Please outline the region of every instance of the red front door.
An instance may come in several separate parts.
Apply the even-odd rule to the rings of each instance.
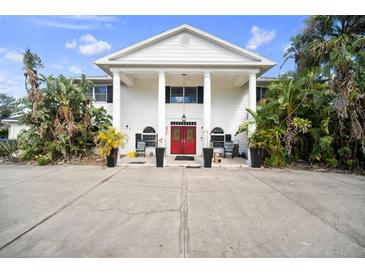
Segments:
[[[194,126],[171,126],[171,154],[195,154],[196,152],[196,127]]]

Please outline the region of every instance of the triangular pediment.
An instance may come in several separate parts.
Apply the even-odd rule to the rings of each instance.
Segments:
[[[223,64],[272,65],[275,63],[257,54],[195,28],[188,25],[183,25],[165,32],[104,57],[96,61],[96,64],[116,63],[117,64],[152,64],[154,63],[159,64],[163,63],[168,64],[200,64]]]

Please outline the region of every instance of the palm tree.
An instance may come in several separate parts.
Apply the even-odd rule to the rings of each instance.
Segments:
[[[331,87],[336,95],[334,106],[337,116],[339,127],[340,143],[341,147],[349,145],[354,142],[352,158],[356,158],[357,143],[360,139],[364,155],[365,153],[365,106],[363,102],[364,94],[364,90],[361,90],[355,80],[356,74],[359,68],[358,58],[363,55],[365,50],[365,16],[312,16],[307,21],[303,36],[306,40],[308,47],[308,51],[310,58],[316,58],[323,69],[328,71],[331,77]],[[347,128],[351,129],[348,132]]]
[[[44,67],[40,58],[37,54],[33,53],[27,48],[23,56],[24,73],[25,79],[25,84],[28,95],[28,99],[32,104],[32,112],[31,117],[33,122],[37,124],[37,111],[38,107],[42,100],[42,94],[40,88],[39,89],[40,81],[38,75],[37,69]]]

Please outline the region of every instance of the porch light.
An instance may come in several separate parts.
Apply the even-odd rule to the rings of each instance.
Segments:
[[[182,122],[185,122],[186,121],[185,108],[185,80],[186,74],[182,74],[183,78],[183,109]]]

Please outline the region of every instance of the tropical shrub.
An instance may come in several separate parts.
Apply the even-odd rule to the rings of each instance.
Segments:
[[[127,137],[125,134],[117,132],[115,128],[111,127],[107,128],[107,129],[100,131],[96,139],[99,153],[102,157],[104,162],[106,159],[106,157],[108,157],[113,149],[117,149],[120,146],[124,146],[125,143],[127,139]]]
[[[6,159],[7,160],[14,160],[14,155],[17,151],[18,150],[17,141],[15,140],[8,140],[0,142],[0,157],[2,157]]]
[[[318,163],[333,167],[339,167],[351,169],[360,168],[365,169],[365,16],[311,16],[305,23],[305,27],[303,31],[291,40],[291,46],[284,56],[286,60],[290,58],[294,59],[296,66],[296,71],[284,75],[270,86],[266,97],[258,103],[257,112],[247,111],[254,117],[257,132],[267,132],[270,137],[264,144],[264,148],[267,152],[266,164],[273,166],[282,166],[297,160],[301,160],[311,163]],[[247,132],[251,122],[246,122],[239,127],[237,133]]]
[[[30,128],[22,131],[18,136],[19,147],[23,159],[29,160],[34,159],[44,164],[48,158],[50,161],[59,160],[66,161],[87,156],[91,154],[91,150],[95,145],[95,138],[100,130],[103,130],[111,125],[110,118],[103,108],[97,108],[93,106],[91,98],[87,95],[87,91],[92,87],[92,83],[82,76],[81,80],[77,82],[61,75],[56,77],[51,75],[46,77],[38,74],[37,70],[43,66],[39,56],[27,50],[24,55],[23,61],[27,87],[27,97],[21,100],[21,104],[23,109],[21,121]]]

